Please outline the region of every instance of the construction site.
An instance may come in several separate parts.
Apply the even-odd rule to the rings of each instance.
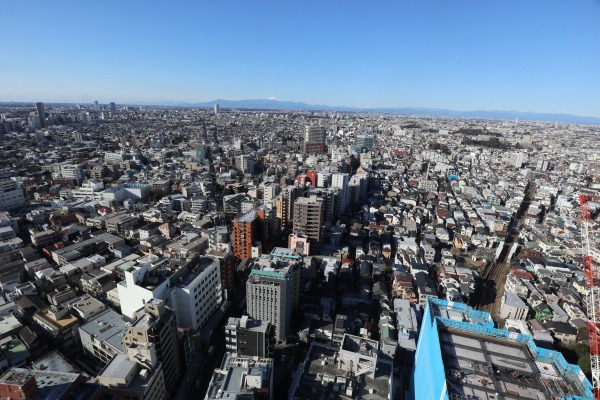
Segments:
[[[413,393],[415,399],[429,398],[458,400],[477,399],[495,400],[542,399],[593,399],[592,385],[578,366],[567,363],[561,353],[538,347],[530,336],[494,328],[493,321],[488,313],[475,310],[468,306],[437,299],[429,299],[426,308],[416,354]]]

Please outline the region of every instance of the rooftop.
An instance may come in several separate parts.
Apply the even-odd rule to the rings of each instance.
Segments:
[[[253,394],[257,392],[270,392],[272,389],[273,360],[268,358],[234,357],[230,354],[226,353],[220,369],[216,369],[211,380],[206,397],[206,399],[218,399],[235,400],[244,398],[254,398]]]
[[[264,321],[252,319],[247,316],[243,316],[240,318],[229,317],[229,318],[226,324],[227,329],[235,330],[239,328],[244,329],[255,332],[265,332],[270,325],[269,321]]]
[[[536,399],[555,398],[560,399],[575,395],[584,398],[592,398],[591,385],[577,365],[568,364],[559,352],[539,348],[534,342],[531,336],[494,328],[493,322],[487,322],[491,317],[487,313],[474,310],[469,306],[437,299],[428,299],[428,306],[431,310],[431,322],[423,320],[423,324],[435,323],[439,336],[442,361],[446,376],[448,394],[460,396],[485,399],[498,399],[498,393],[502,394],[502,399],[520,399],[525,398]]]
[[[117,354],[106,366],[100,375],[107,377],[114,378],[118,378],[125,379],[128,375],[131,370],[137,367],[136,362],[129,360],[126,355],[122,354]]]
[[[238,215],[236,218],[239,222],[244,223],[251,223],[256,217],[256,212],[253,210],[244,214]]]
[[[23,342],[16,335],[12,335],[2,339],[0,339],[0,349],[5,353],[8,358],[11,365],[19,365],[18,363],[22,362],[27,359],[30,358],[31,354]]]
[[[0,316],[0,338],[9,333],[13,332],[17,330],[22,326],[20,322],[12,315],[6,316]]]
[[[191,268],[188,272],[183,275],[175,282],[174,286],[183,288],[187,287],[201,274],[208,268],[218,262],[216,259],[207,257],[200,257],[199,260],[198,265]]]
[[[32,370],[21,368],[10,368],[0,379],[0,384],[6,384],[21,385],[27,382],[32,376],[35,378],[39,391],[35,400],[55,400],[63,397],[65,393],[75,382],[81,375],[76,373],[70,373],[51,371]]]
[[[528,398],[533,399],[556,398],[562,398],[575,393],[583,394],[575,384],[564,378],[553,364],[537,360],[533,357],[526,345],[518,343],[502,341],[450,329],[444,332],[440,332],[443,362],[445,367],[449,393],[483,399],[494,399],[496,394],[501,394],[503,399],[519,399]]]
[[[123,320],[121,315],[112,310],[107,310],[107,311],[99,315],[89,322],[78,328],[82,331],[94,336],[96,340],[105,342],[111,345],[116,350],[122,353],[123,345],[123,337],[126,332],[128,326],[126,322]]]
[[[32,363],[33,368],[39,370],[47,370],[56,372],[73,373],[77,373],[79,372],[63,355],[56,351],[51,351],[43,356]]]
[[[390,395],[390,380],[393,373],[393,367],[391,363],[378,358],[374,379],[367,374],[354,377],[338,367],[336,360],[338,356],[338,348],[313,342],[304,362],[304,369],[301,374],[295,376],[290,391],[290,399],[298,400],[311,399],[349,400],[353,399],[370,400],[387,400]]]

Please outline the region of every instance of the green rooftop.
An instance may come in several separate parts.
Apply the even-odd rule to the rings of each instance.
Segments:
[[[0,343],[0,347],[7,357],[11,365],[17,365],[23,360],[31,357],[31,354],[27,348],[21,340],[15,335],[11,335],[11,336],[1,340]]]
[[[130,268],[136,265],[137,264],[133,261],[127,261],[123,263],[116,266],[115,268],[117,268],[121,269],[125,271],[129,270]]]
[[[284,277],[285,279],[285,275],[281,273],[273,271],[267,271],[255,269],[251,271],[251,275],[257,275],[270,277],[283,279]]]

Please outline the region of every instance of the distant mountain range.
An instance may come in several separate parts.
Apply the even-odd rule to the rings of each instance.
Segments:
[[[184,102],[163,102],[159,105],[210,108],[217,104],[222,108],[246,109],[291,110],[366,112],[413,115],[438,116],[444,117],[489,119],[500,120],[519,120],[590,124],[600,124],[600,118],[562,114],[491,110],[457,111],[448,109],[434,108],[405,107],[395,108],[363,108],[343,106],[313,105],[301,102],[267,99],[230,100],[219,99],[209,102],[188,103]]]

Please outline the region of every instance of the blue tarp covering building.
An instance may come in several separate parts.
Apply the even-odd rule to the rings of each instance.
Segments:
[[[434,298],[428,298],[416,351],[412,390],[409,398],[419,399],[458,399],[477,398],[494,399],[551,398],[568,400],[593,399],[591,384],[578,366],[567,363],[562,355],[558,352],[537,347],[530,336],[494,328],[493,320],[488,313],[475,310],[463,303],[454,303]]]

